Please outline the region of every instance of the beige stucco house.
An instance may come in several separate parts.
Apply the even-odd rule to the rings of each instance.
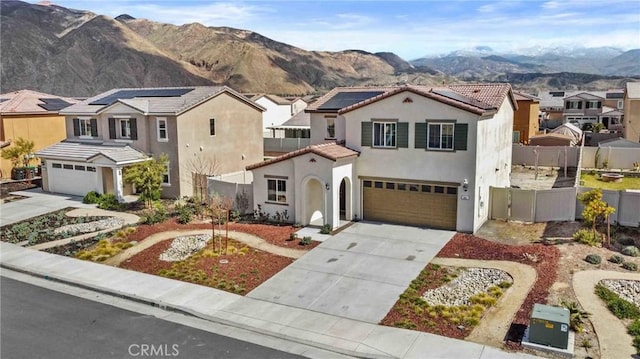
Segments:
[[[48,191],[78,195],[83,195],[90,191],[102,193],[114,193],[119,200],[135,190],[123,183],[122,173],[130,165],[164,153],[168,155],[169,165],[163,179],[163,197],[172,198],[193,195],[194,173],[213,175],[242,171],[246,165],[263,159],[262,126],[261,114],[264,109],[236,91],[224,86],[216,87],[189,87],[114,89],[93,97],[60,111],[65,117],[66,131],[66,140],[42,150],[36,154],[47,163],[43,168],[43,188]]]
[[[624,109],[623,128],[624,138],[636,142],[640,142],[640,82],[628,82],[626,85],[624,95]]]
[[[267,161],[247,166],[253,173],[254,204],[266,213],[286,212],[291,220],[304,225],[328,225],[334,230],[349,220],[358,219],[449,229],[464,232],[475,232],[488,218],[490,186],[509,186],[514,113],[517,104],[509,84],[482,84],[435,87],[418,86],[342,88],[334,89],[306,109],[311,115],[311,146]]]

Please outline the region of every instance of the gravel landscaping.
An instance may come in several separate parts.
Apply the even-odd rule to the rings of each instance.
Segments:
[[[452,306],[471,305],[470,298],[476,295],[487,291],[488,288],[505,283],[512,283],[512,279],[510,275],[502,270],[485,268],[461,268],[458,273],[456,278],[445,285],[435,289],[427,290],[421,297],[430,305],[439,305]]]
[[[101,220],[85,223],[78,223],[66,225],[55,229],[53,231],[54,234],[59,234],[64,233],[68,236],[73,236],[79,234],[89,233],[103,230],[108,229],[113,229],[122,227],[125,223],[124,219],[115,217],[108,217],[108,218]]]
[[[163,261],[172,262],[184,260],[204,248],[211,239],[213,237],[209,234],[203,234],[201,235],[185,236],[177,237],[172,241],[170,246],[167,250],[160,254],[159,259]]]

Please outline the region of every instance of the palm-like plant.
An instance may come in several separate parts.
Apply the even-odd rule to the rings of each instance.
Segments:
[[[582,332],[584,323],[583,319],[587,319],[591,314],[583,310],[577,302],[572,302],[562,301],[561,305],[570,311],[570,325],[571,329],[577,332]]]

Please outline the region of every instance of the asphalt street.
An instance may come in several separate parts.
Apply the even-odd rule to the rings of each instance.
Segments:
[[[34,359],[39,358],[55,359],[88,358],[277,358],[302,358],[295,355],[175,323],[150,316],[47,289],[7,278],[0,277],[0,355],[3,359],[22,358]]]

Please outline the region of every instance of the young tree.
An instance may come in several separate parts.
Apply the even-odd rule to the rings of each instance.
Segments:
[[[151,159],[143,162],[137,163],[125,169],[123,179],[127,183],[133,184],[135,188],[141,191],[140,200],[145,201],[147,208],[151,208],[154,200],[156,200],[160,198],[163,177],[167,169],[168,157],[166,154],[161,154],[160,157]]]
[[[608,220],[609,217],[616,209],[608,205],[608,203],[602,200],[603,196],[601,189],[594,189],[592,190],[578,195],[578,199],[582,202],[585,207],[582,213],[583,218],[587,224],[592,226],[592,232],[597,233],[597,223],[601,220]],[[609,239],[607,235],[607,243]]]
[[[208,197],[207,188],[207,176],[213,176],[221,170],[219,164],[216,160],[215,156],[212,157],[196,153],[195,153],[193,158],[189,159],[184,166],[185,171],[182,172],[188,177],[187,179],[191,181],[193,189],[193,197],[197,200],[204,200]]]
[[[28,167],[30,162],[33,158],[29,156],[34,152],[34,142],[32,141],[26,140],[20,137],[10,147],[3,149],[1,154],[2,158],[9,160],[14,168],[21,166],[24,167]]]
[[[226,254],[228,246],[228,228],[229,212],[232,206],[233,202],[230,198],[221,196],[217,193],[213,193],[209,200],[209,212],[211,216],[212,228],[213,250],[215,251],[217,239],[219,242],[219,247],[222,253],[222,243],[221,234],[216,239],[215,232],[215,225],[216,223],[221,226],[224,221],[226,228],[224,252]]]

